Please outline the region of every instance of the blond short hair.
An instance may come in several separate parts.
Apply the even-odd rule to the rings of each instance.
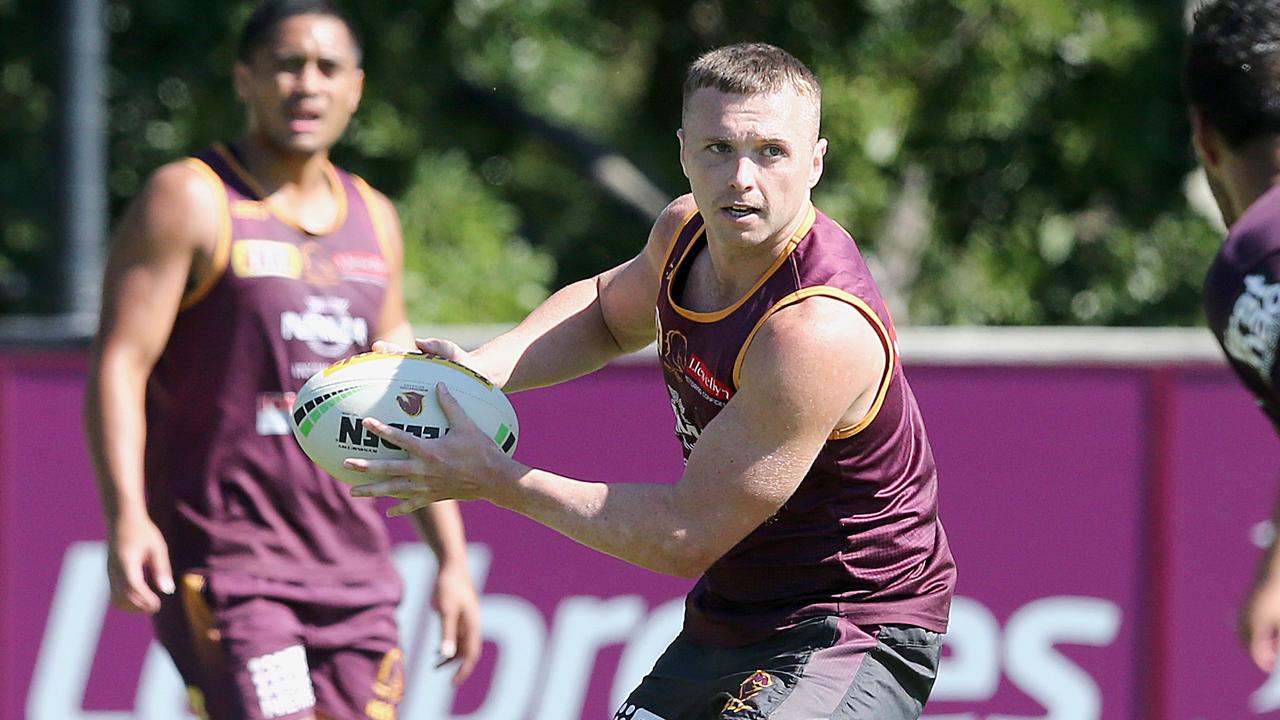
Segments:
[[[816,77],[806,65],[781,48],[765,43],[743,43],[718,48],[702,55],[690,65],[683,87],[682,115],[687,112],[690,99],[699,89],[712,88],[729,94],[750,95],[777,92],[789,86],[812,105],[816,131],[820,117],[821,101],[821,87]]]

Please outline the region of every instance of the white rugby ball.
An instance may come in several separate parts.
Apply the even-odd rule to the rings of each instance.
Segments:
[[[473,422],[509,456],[514,452],[519,432],[517,417],[510,402],[501,390],[466,367],[446,359],[415,353],[368,352],[340,360],[312,376],[297,393],[291,412],[294,437],[311,460],[338,480],[355,485],[376,481],[384,478],[348,470],[341,465],[346,458],[383,459],[407,459],[408,452],[365,429],[361,421],[368,416],[423,438],[438,438],[448,432],[449,424],[436,399],[435,384],[443,382]]]

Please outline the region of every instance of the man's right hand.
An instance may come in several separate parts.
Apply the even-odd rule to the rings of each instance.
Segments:
[[[147,516],[132,518],[122,517],[115,522],[110,532],[107,562],[112,604],[124,611],[153,614],[160,609],[160,600],[148,582],[148,576],[153,580],[157,589],[166,594],[172,594],[175,589],[166,542],[158,528]]]

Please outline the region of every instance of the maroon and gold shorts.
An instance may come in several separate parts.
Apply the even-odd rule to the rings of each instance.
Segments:
[[[232,595],[218,592],[217,582],[210,583],[204,575],[188,574],[181,577],[177,593],[162,597],[162,609],[152,618],[157,637],[173,659],[188,688],[192,713],[211,720],[296,720],[300,718],[394,720],[404,685],[401,652],[398,648],[394,604],[387,603],[350,608],[261,595]]]

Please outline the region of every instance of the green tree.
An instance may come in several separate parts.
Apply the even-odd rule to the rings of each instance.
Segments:
[[[411,5],[374,0],[350,5],[367,35],[367,98],[337,158],[388,193],[405,215],[412,314],[416,321],[502,321],[515,319],[552,286],[599,271],[636,253],[651,219],[604,188],[582,148],[604,146],[626,157],[671,197],[687,188],[675,156],[681,81],[686,64],[709,47],[758,39],[786,47],[816,70],[824,85],[824,134],[832,142],[825,176],[815,194],[817,204],[848,227],[871,260],[901,322],[1016,324],[1189,324],[1199,322],[1198,287],[1220,232],[1188,206],[1183,181],[1193,166],[1177,75],[1185,19],[1179,3],[1033,0],[861,0],[842,4],[809,0],[603,2],[598,0],[429,0]],[[111,4],[111,188],[115,209],[156,165],[239,128],[240,112],[229,91],[230,39],[250,6],[139,1]],[[7,58],[0,70],[0,92],[26,104],[0,120],[0,157],[16,159],[0,180],[22,200],[22,213],[1,217],[0,276],[22,277],[49,239],[42,214],[49,180],[32,138],[48,136],[47,50],[33,36],[41,13],[0,0],[0,30]],[[0,294],[0,311],[31,306],[32,299]]]

